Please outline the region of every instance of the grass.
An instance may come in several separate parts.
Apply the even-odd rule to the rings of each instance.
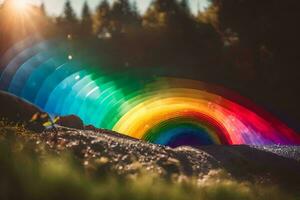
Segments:
[[[38,136],[18,126],[11,126],[0,123],[0,200],[23,200],[51,200],[55,199],[90,200],[126,200],[166,200],[170,199],[175,200],[280,200],[296,200],[300,198],[287,193],[274,186],[269,186],[244,182],[240,182],[233,179],[224,171],[212,171],[200,181],[193,178],[182,177],[174,181],[166,180],[161,178],[156,174],[150,174],[142,170],[140,174],[124,177],[116,175],[113,171],[107,170],[90,170],[90,166],[82,165],[80,160],[71,153],[59,153],[47,148],[47,146],[38,142]]]

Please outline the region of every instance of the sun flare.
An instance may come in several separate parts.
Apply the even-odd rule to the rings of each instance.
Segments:
[[[13,0],[13,5],[16,10],[21,11],[25,11],[27,9],[29,2],[29,0]]]

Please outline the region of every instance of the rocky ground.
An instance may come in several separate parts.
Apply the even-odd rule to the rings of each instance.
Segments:
[[[200,180],[212,170],[224,170],[237,180],[264,183],[269,183],[278,185],[283,188],[294,191],[300,191],[300,147],[292,146],[205,146],[197,148],[187,147],[181,147],[174,149],[145,142],[121,135],[110,131],[97,129],[90,127],[78,127],[84,130],[68,128],[62,126],[58,126],[45,130],[41,130],[40,122],[30,123],[26,127],[32,128],[36,132],[31,139],[37,144],[44,144],[57,153],[68,152],[72,152],[87,169],[92,170],[109,170],[113,170],[120,175],[131,175],[138,174],[141,170],[155,173],[167,179],[174,179],[178,180],[192,178]],[[1,108],[0,117],[8,119],[14,122],[19,120],[22,122],[29,121],[36,112],[40,113],[37,118],[44,120],[48,117],[40,117],[44,114],[26,103],[18,101],[11,101],[12,96],[3,95],[0,98],[0,102],[6,101],[9,104],[18,104],[14,111],[18,113],[17,118],[13,116],[8,108],[4,109]],[[72,126],[72,120],[64,119],[59,125],[64,125],[63,121],[67,121],[68,126]],[[17,108],[23,108],[21,113]],[[27,107],[31,112],[26,111]]]
[[[141,169],[157,173],[164,177],[178,179],[192,177],[197,178],[200,180],[212,170],[224,169],[237,179],[265,183],[276,183],[283,187],[292,189],[299,190],[300,172],[299,174],[300,164],[299,159],[300,147],[288,147],[268,146],[262,147],[240,146],[205,146],[197,148],[187,147],[180,147],[175,149],[148,143],[104,130],[80,130],[58,127],[56,131],[50,130],[46,131],[39,135],[39,140],[58,152],[67,150],[75,153],[78,157],[82,159],[83,164],[87,166],[94,166],[94,163],[100,163],[102,167],[112,168],[119,174],[135,174]]]

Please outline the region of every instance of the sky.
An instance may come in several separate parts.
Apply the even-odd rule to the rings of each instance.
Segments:
[[[62,13],[63,7],[65,0],[25,0],[34,4],[39,4],[44,1],[46,8],[46,9],[49,15],[53,15],[56,16]],[[94,9],[101,1],[101,0],[70,0],[74,9],[76,10],[77,14],[80,14],[82,8],[83,2],[87,1],[90,6],[90,7]],[[189,0],[190,5],[193,12],[193,13],[197,13],[198,7],[202,10],[209,5],[208,4],[208,0],[195,0]],[[153,0],[135,0],[137,3],[139,10],[143,13],[147,8],[151,2]],[[113,0],[108,1],[113,2]],[[4,0],[0,0],[0,2],[2,1]],[[198,2],[198,1],[199,1],[199,5]]]

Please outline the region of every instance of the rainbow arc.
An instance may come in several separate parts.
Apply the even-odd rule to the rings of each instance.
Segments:
[[[168,77],[140,77],[129,74],[131,73],[112,72],[100,67],[94,68],[87,67],[77,61],[70,60],[63,42],[54,40],[35,43],[29,40],[17,44],[3,56],[0,80],[0,89],[7,91],[32,103],[54,116],[61,116],[74,114],[80,117],[86,125],[90,124],[96,127],[112,130],[133,137],[155,143],[175,147],[183,145],[189,145],[196,146],[200,145],[221,144],[229,145],[240,144],[262,145],[271,144],[285,144],[289,145],[300,144],[300,136],[275,117],[255,105],[248,100],[222,88],[206,84],[198,81]]]

